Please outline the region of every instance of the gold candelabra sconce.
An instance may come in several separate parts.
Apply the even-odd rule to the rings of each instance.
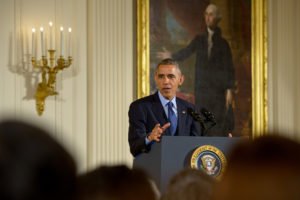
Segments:
[[[72,57],[70,56],[66,59],[65,59],[61,56],[57,59],[57,63],[54,67],[55,61],[55,50],[48,50],[49,56],[50,65],[48,64],[48,60],[46,56],[42,56],[42,59],[39,65],[35,57],[32,57],[32,64],[34,68],[36,68],[40,69],[41,73],[41,77],[42,79],[40,83],[38,84],[35,95],[36,105],[36,109],[39,116],[41,116],[42,115],[45,108],[45,99],[49,96],[59,95],[58,94],[56,90],[56,76],[59,71],[69,67],[72,63]]]
[[[32,57],[31,61],[34,69],[38,69],[41,73],[41,82],[38,83],[35,94],[36,106],[36,110],[39,116],[41,116],[45,109],[45,102],[46,98],[50,96],[54,96],[60,94],[56,90],[56,77],[58,72],[63,70],[63,69],[67,68],[71,65],[73,60],[71,56],[71,28],[69,28],[68,43],[68,52],[69,56],[65,59],[63,55],[64,51],[63,28],[60,28],[60,55],[56,61],[56,51],[53,47],[53,43],[52,22],[49,23],[50,27],[49,35],[50,41],[50,49],[48,50],[49,60],[46,54],[45,42],[44,37],[44,30],[41,26],[40,30],[41,48],[42,55],[40,60],[36,59],[36,42],[35,29],[32,29]]]

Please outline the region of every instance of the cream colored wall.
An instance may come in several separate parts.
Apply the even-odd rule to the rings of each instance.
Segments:
[[[87,4],[85,0],[17,0],[13,1],[9,0],[0,0],[0,33],[1,31],[0,44],[0,116],[1,119],[9,117],[26,120],[45,127],[51,131],[55,137],[65,144],[68,148],[76,156],[81,169],[87,168],[87,71]],[[30,62],[31,56],[31,30],[34,26],[37,30],[42,25],[45,29],[45,33],[48,29],[48,24],[51,19],[56,27],[56,38],[59,38],[58,28],[61,26],[68,27],[72,27],[73,49],[74,62],[70,68],[58,73],[57,80],[57,90],[60,94],[56,97],[47,97],[44,114],[39,118],[36,113],[34,95],[35,89],[39,80],[40,76],[37,72],[33,70]],[[56,46],[60,45],[56,40]]]
[[[53,132],[54,136],[64,143],[77,159],[81,170],[95,167],[101,164],[125,163],[131,165],[132,159],[128,147],[127,139],[128,119],[127,115],[128,107],[135,95],[135,33],[134,0],[13,0],[0,0],[0,119],[8,116],[28,120],[46,127]],[[269,0],[269,71],[268,75],[269,85],[269,130],[283,130],[292,137],[300,137],[296,132],[300,133],[300,109],[297,104],[300,98],[299,85],[300,61],[299,42],[300,28],[299,20],[300,0]],[[37,74],[32,71],[30,61],[31,27],[47,26],[50,19],[57,25],[72,26],[73,30],[73,48],[74,64],[69,68],[58,74],[57,90],[60,94],[56,97],[49,97],[46,101],[46,109],[42,117],[36,116],[34,94]]]
[[[298,105],[300,98],[300,55],[300,42],[299,38],[300,34],[300,12],[299,14],[300,6],[300,1],[296,0],[269,0],[269,78],[269,127],[271,131],[281,131],[293,138],[300,138],[300,108]]]
[[[100,164],[108,164],[125,163],[131,166],[132,158],[129,152],[128,142],[127,138],[128,122],[127,114],[129,105],[133,98],[133,82],[134,66],[133,59],[134,55],[133,46],[134,41],[133,38],[133,5],[131,0],[124,1],[122,0],[88,0],[88,6],[89,31],[88,50],[88,67],[89,71],[88,86],[89,95],[88,96],[88,107],[89,130],[88,141],[88,162],[89,166],[94,167]]]

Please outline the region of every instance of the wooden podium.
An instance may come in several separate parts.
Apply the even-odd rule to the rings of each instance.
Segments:
[[[195,149],[201,146],[206,145],[210,145],[215,147],[219,149],[226,157],[235,143],[241,140],[240,138],[216,137],[200,137],[178,136],[163,136],[161,142],[152,144],[151,149],[149,153],[143,153],[135,157],[133,163],[133,168],[140,168],[145,170],[150,176],[154,180],[161,192],[164,192],[169,181],[172,176],[182,169],[190,166],[190,157]]]

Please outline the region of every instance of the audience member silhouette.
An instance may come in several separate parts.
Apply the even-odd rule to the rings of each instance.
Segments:
[[[80,176],[78,180],[79,196],[79,200],[142,200],[153,200],[157,199],[155,192],[148,178],[144,172],[136,169],[130,169],[122,164],[118,166],[103,166],[96,169]]]
[[[167,187],[166,193],[162,196],[161,200],[208,200],[212,198],[213,190],[215,183],[215,179],[211,177],[204,172],[200,170],[194,169],[184,169],[175,175],[170,181]]]
[[[66,150],[43,130],[32,125],[23,122],[10,120],[0,122],[0,199],[5,200],[33,200],[37,199],[50,200],[65,200],[74,199],[76,190],[76,166],[74,160]]]
[[[215,200],[235,200],[239,199],[248,200],[267,200],[265,199],[280,200],[286,199],[293,200],[300,200],[300,192],[299,188],[300,184],[300,144],[290,139],[275,135],[263,136],[252,141],[249,141],[242,143],[235,147],[228,161],[228,168],[222,180],[216,189],[215,196]]]

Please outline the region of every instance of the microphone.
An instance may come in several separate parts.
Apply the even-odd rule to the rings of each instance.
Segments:
[[[203,130],[206,130],[206,127],[204,121],[199,113],[198,113],[193,109],[189,107],[188,109],[187,107],[187,113],[190,114],[195,121],[199,122]]]
[[[208,109],[203,108],[200,110],[201,114],[196,112],[195,110],[191,108],[187,108],[187,113],[191,115],[194,120],[199,122],[201,126],[204,133],[205,133],[210,129],[217,124],[215,118],[213,114],[207,110]]]
[[[203,119],[201,118],[200,114],[196,112],[196,111],[191,108],[187,108],[187,113],[191,115],[195,121],[197,121],[201,123],[203,123]]]
[[[202,113],[205,118],[205,122],[212,122],[212,126],[216,125],[216,121],[214,116],[211,112],[204,108],[202,108],[200,112]]]

